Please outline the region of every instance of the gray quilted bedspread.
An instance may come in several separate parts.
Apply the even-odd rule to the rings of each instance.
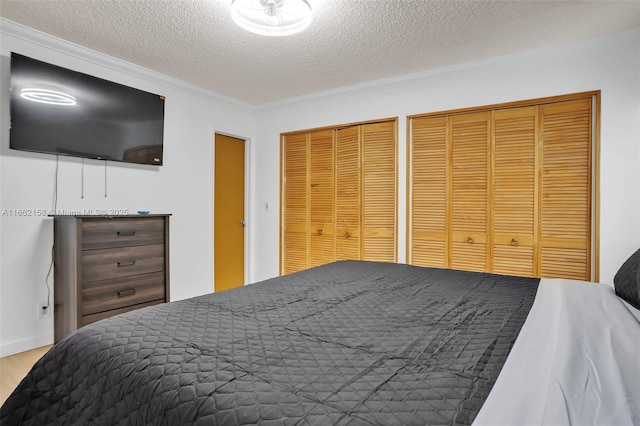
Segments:
[[[0,410],[0,424],[157,425],[195,424],[210,425],[433,425],[470,424],[490,391],[532,305],[539,280],[487,274],[424,268],[387,263],[344,261],[224,292],[142,309],[86,326],[55,346],[37,364]]]

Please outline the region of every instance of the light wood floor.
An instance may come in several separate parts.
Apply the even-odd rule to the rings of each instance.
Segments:
[[[50,345],[20,353],[5,357],[0,359],[0,406],[4,403],[11,393],[30,370],[32,366],[53,346]]]

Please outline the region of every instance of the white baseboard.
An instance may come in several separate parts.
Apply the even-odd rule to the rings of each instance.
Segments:
[[[53,333],[49,333],[41,335],[0,345],[0,357],[5,357],[37,348],[53,344],[54,338]]]

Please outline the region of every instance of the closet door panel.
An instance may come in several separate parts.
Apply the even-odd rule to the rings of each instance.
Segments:
[[[308,238],[308,228],[309,224],[307,162],[308,153],[307,134],[302,134],[286,135],[283,148],[284,163],[283,202],[284,231],[283,240],[284,252],[283,273],[287,274],[299,271],[307,268],[309,247]]]
[[[488,155],[490,131],[489,113],[484,112],[450,117],[451,164],[451,267],[455,269],[478,271],[487,271],[489,267],[487,255],[488,199],[489,184],[488,173]]]
[[[414,119],[412,123],[412,169],[411,254],[410,263],[414,265],[445,268],[448,266],[447,247],[447,117],[442,117]]]
[[[335,192],[335,207],[336,211],[335,230],[335,240],[336,260],[361,259],[361,182],[360,159],[360,128],[356,126],[336,131]]]
[[[385,122],[361,125],[363,182],[362,194],[363,210],[363,260],[395,262],[395,256],[396,176],[396,161],[395,122]]]
[[[486,251],[487,246],[485,241],[478,242],[476,237],[475,242],[469,242],[468,236],[463,238],[452,238],[451,249],[452,253],[451,260],[451,268],[454,269],[471,271],[484,272],[486,271]]]
[[[588,268],[589,264],[587,256],[588,248],[583,246],[579,247],[571,248],[564,244],[564,247],[555,247],[547,243],[548,244],[542,246],[541,260],[542,262],[542,269],[541,276],[549,278],[565,278],[583,280],[585,281],[590,280]]]
[[[542,268],[541,272],[543,277],[562,277],[583,280],[590,280],[591,202],[591,147],[592,143],[591,122],[591,99],[584,99],[540,106],[542,135],[541,230],[541,252]]]
[[[535,242],[537,213],[536,186],[536,124],[537,107],[527,107],[494,111],[493,118],[493,219],[493,273],[526,276],[535,276],[534,246]]]
[[[333,262],[335,258],[334,235],[334,172],[334,153],[333,130],[313,132],[309,134],[309,143],[310,157],[309,176],[310,210],[309,214],[310,254],[309,266],[311,267]]]

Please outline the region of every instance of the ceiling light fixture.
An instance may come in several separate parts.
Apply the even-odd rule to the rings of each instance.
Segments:
[[[21,97],[31,101],[53,105],[76,105],[76,98],[68,94],[61,92],[51,90],[34,88],[26,88],[21,90]]]
[[[269,36],[282,36],[294,34],[302,31],[308,27],[312,20],[312,12],[309,3],[305,0],[232,0],[231,5],[231,15],[236,24],[249,31],[257,34]]]

